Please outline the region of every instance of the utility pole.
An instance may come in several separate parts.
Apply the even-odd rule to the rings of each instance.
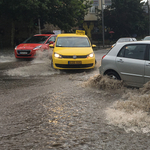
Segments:
[[[105,46],[105,42],[104,29],[104,14],[103,9],[104,11],[103,6],[103,0],[101,0],[101,5],[102,17],[102,34],[103,44],[103,48]]]
[[[148,0],[147,0],[148,8],[149,21],[149,36],[150,34],[150,1]]]
[[[40,22],[40,18],[38,18],[38,22],[39,30],[39,34],[41,34],[41,27]]]

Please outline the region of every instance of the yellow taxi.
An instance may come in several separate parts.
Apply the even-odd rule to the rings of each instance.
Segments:
[[[91,45],[89,38],[85,35],[85,31],[81,30],[77,30],[76,33],[70,33],[58,34],[56,40],[55,45],[51,44],[50,47],[53,48],[52,60],[51,61],[51,66],[56,69],[91,69],[95,67],[95,61],[96,63],[95,57],[95,53],[94,55],[93,48],[97,46],[95,45]]]

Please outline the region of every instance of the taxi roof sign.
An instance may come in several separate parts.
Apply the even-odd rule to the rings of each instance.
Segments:
[[[76,30],[76,34],[81,35],[85,35],[85,31],[83,30]]]

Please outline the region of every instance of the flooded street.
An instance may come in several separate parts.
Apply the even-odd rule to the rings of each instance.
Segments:
[[[78,71],[63,71],[55,70],[50,67],[50,59],[47,57],[42,57],[32,60],[16,60],[11,50],[9,54],[4,52],[0,53],[0,124],[0,149],[5,150],[150,150],[150,144],[149,140],[150,136],[150,86],[148,82],[142,89],[136,89],[124,86],[123,82],[108,79],[99,75],[98,66],[99,68],[101,58],[108,50],[99,50],[95,52],[97,60],[96,68],[88,71],[84,70]]]

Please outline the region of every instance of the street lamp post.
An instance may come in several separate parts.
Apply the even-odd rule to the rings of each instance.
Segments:
[[[105,46],[105,42],[104,29],[104,14],[103,9],[104,11],[103,6],[103,0],[101,0],[101,5],[102,17],[102,34],[103,44],[103,48]]]
[[[145,2],[144,3],[143,7],[144,11],[144,12],[148,14],[148,26],[147,31],[148,29],[148,35],[150,35],[150,0],[142,0],[141,3]]]
[[[40,22],[40,18],[38,18],[38,24],[39,30],[39,34],[41,34],[41,27]]]
[[[149,22],[149,36],[150,34],[150,1],[148,0],[147,1],[148,6],[148,10]]]

